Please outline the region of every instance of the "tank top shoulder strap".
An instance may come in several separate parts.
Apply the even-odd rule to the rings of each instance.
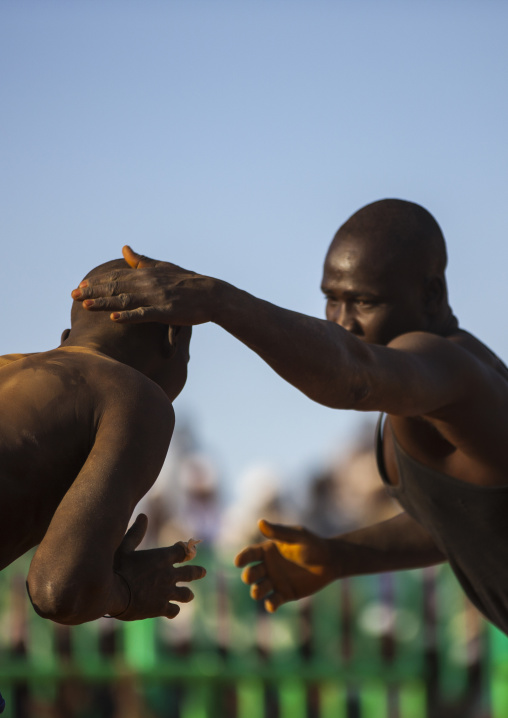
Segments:
[[[383,428],[386,415],[382,412],[379,416],[376,427],[375,439],[377,468],[382,479],[385,484],[389,484],[389,482],[384,462],[383,453]]]

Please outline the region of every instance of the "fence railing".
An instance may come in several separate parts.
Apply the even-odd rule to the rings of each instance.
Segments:
[[[68,629],[37,617],[29,604],[24,585],[28,561],[24,559],[0,573],[0,689],[7,702],[6,716],[58,716],[142,718],[374,718],[508,718],[508,638],[485,623],[468,603],[447,567],[353,579],[334,584],[309,600],[285,606],[273,615],[266,614],[261,605],[252,601],[232,564],[210,558],[201,562],[208,566],[208,577],[194,586],[196,597],[175,620],[159,619],[128,623],[106,619]]]

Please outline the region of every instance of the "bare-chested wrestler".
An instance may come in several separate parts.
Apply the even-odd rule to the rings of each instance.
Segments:
[[[147,528],[147,518],[141,513],[127,532],[127,527],[136,504],[155,481],[163,463],[175,423],[172,402],[186,383],[191,328],[174,329],[160,324],[122,326],[111,323],[106,315],[84,312],[76,301],[72,310],[72,328],[64,332],[59,349],[30,355],[9,355],[0,357],[0,569],[38,544],[29,569],[27,588],[35,610],[42,616],[64,624],[77,624],[108,615],[125,621],[158,616],[173,618],[181,609],[171,601],[188,602],[194,597],[189,587],[175,584],[201,578],[206,571],[197,565],[173,566],[194,556],[193,542],[180,542],[171,547],[136,551]],[[124,260],[114,260],[95,270],[101,273],[126,265]]]
[[[448,301],[445,273],[447,258],[442,232],[434,219],[422,206],[399,200],[381,200],[359,210],[337,232],[325,258],[322,286],[326,299],[326,321],[285,310],[261,300],[219,280],[189,272],[171,264],[152,262],[125,249],[125,257],[135,271],[99,276],[73,293],[90,309],[109,309],[114,322],[161,321],[182,325],[213,321],[250,347],[281,376],[313,400],[332,408],[383,412],[377,436],[378,460],[382,480],[404,509],[396,518],[333,538],[321,538],[302,528],[259,523],[267,541],[245,548],[235,559],[254,598],[262,600],[271,612],[286,602],[310,595],[336,579],[354,575],[424,567],[448,560],[471,601],[496,625],[508,634],[508,369],[485,345],[459,326]]]

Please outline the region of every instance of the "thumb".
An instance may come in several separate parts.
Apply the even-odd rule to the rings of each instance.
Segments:
[[[157,261],[144,256],[139,254],[132,250],[130,246],[126,245],[122,249],[122,253],[125,260],[131,267],[136,269],[138,268],[156,266],[159,264]]]
[[[297,543],[301,542],[306,532],[306,530],[300,527],[272,523],[263,519],[261,519],[258,523],[259,528],[263,535],[271,540],[289,543]]]
[[[141,513],[137,517],[135,521],[125,535],[120,545],[122,552],[125,553],[134,551],[143,539],[147,529],[148,521],[147,516]]]

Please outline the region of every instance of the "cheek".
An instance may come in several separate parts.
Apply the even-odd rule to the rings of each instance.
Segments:
[[[337,312],[339,311],[338,303],[336,302],[327,301],[325,307],[325,316],[328,321],[336,321]]]
[[[389,312],[378,310],[380,311],[366,312],[362,313],[358,320],[363,330],[365,338],[368,342],[382,344],[388,341],[393,337],[390,336],[393,325],[393,321]]]

